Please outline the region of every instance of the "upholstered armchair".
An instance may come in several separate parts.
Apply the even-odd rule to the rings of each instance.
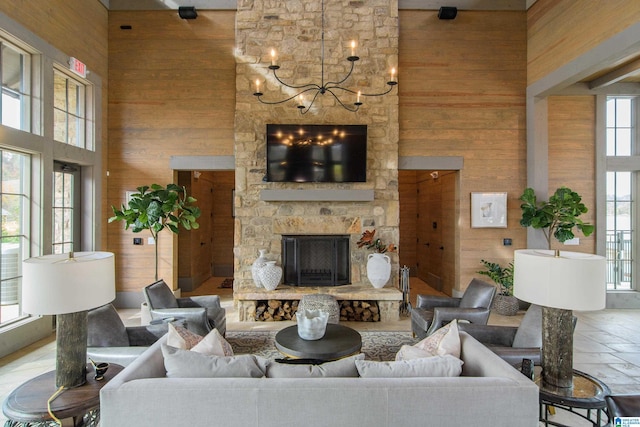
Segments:
[[[540,365],[541,361],[542,333],[542,321],[541,306],[531,304],[518,327],[514,327],[493,325],[484,325],[460,323],[458,326],[460,330],[468,333],[482,343],[507,362],[513,365],[521,364],[523,359],[531,359],[536,365]]]
[[[176,298],[172,291],[162,279],[144,288],[144,294],[146,302],[149,308],[152,319],[161,319],[172,318],[185,321],[189,330],[197,334],[204,336],[214,328],[223,336],[226,334],[226,314],[225,309],[221,307],[219,296],[215,295],[197,296],[186,298]]]
[[[490,314],[490,306],[495,295],[496,287],[478,279],[473,279],[461,298],[418,294],[416,306],[412,309],[411,318],[412,330],[415,336],[422,339],[431,334],[444,325],[455,319],[486,325]]]
[[[167,333],[168,328],[166,323],[157,325],[126,327],[112,304],[108,304],[88,311],[87,356],[97,362],[107,362],[127,366],[163,335]]]

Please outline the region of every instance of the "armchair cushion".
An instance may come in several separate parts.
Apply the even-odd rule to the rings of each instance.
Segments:
[[[166,283],[161,279],[146,287],[145,290],[145,296],[147,297],[150,308],[178,308],[179,306],[176,297]]]
[[[89,311],[87,329],[88,327],[87,345],[93,347],[126,347],[130,345],[129,338],[125,326],[113,305],[110,303]]]
[[[463,295],[460,302],[459,307],[464,308],[489,308],[495,295],[496,287],[481,280],[473,278]]]

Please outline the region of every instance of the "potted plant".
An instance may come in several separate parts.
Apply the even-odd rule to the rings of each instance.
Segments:
[[[524,203],[521,204],[522,216],[520,223],[523,227],[532,227],[536,229],[542,229],[547,241],[548,249],[551,249],[551,241],[553,236],[561,243],[574,238],[573,228],[577,228],[586,236],[591,235],[596,227],[584,222],[578,217],[589,210],[581,201],[581,196],[566,187],[559,187],[547,202],[538,202],[534,190],[527,187],[519,199]]]
[[[481,262],[486,270],[479,270],[478,273],[490,277],[499,287],[499,291],[493,301],[492,308],[499,314],[509,316],[517,314],[520,305],[518,299],[513,294],[513,282],[514,266],[512,261],[505,268],[499,264],[482,259]]]
[[[177,235],[180,226],[187,230],[195,229],[199,227],[197,220],[201,213],[199,208],[195,205],[196,199],[187,195],[186,188],[170,183],[166,187],[156,184],[149,186],[137,187],[137,193],[132,194],[126,206],[123,204],[119,210],[112,206],[114,216],[109,219],[109,223],[116,221],[125,221],[125,229],[131,228],[134,234],[148,229],[155,242],[155,280],[158,281],[158,241],[159,233],[166,228]]]
[[[390,259],[386,252],[394,252],[397,248],[395,244],[383,244],[380,238],[375,238],[376,229],[371,231],[365,230],[362,234],[360,239],[357,243],[358,248],[365,247],[368,249],[372,249],[376,252],[368,255],[367,262],[367,276],[372,285],[376,288],[383,288],[389,279],[391,274],[391,264]]]

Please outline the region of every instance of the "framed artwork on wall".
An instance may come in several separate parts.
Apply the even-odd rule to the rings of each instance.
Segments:
[[[471,228],[507,228],[507,192],[471,192]]]

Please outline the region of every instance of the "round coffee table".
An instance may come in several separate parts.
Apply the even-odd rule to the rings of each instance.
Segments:
[[[353,329],[342,325],[329,323],[327,327],[324,337],[318,340],[305,340],[299,337],[297,330],[297,325],[290,326],[281,330],[276,334],[275,341],[276,348],[287,357],[315,359],[328,361],[335,360],[358,353],[362,346],[362,342],[361,335]]]

